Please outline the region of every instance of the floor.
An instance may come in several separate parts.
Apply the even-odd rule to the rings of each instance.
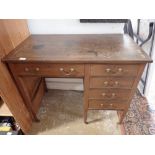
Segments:
[[[136,94],[135,94],[127,114],[124,120],[124,124],[123,125],[124,129],[124,133],[128,135],[154,135],[155,133],[155,102],[153,106],[153,104],[149,104],[145,97],[141,96],[141,95],[137,90]]]
[[[79,135],[119,135],[123,134],[130,135],[150,135],[155,134],[155,107],[149,105],[146,99],[137,91],[132,101],[131,105],[122,125],[118,125],[118,114],[114,111],[97,111],[93,110],[88,112],[88,121],[91,122],[87,125],[83,123],[83,92],[77,91],[52,90],[49,90],[45,95],[42,101],[42,106],[39,111],[38,116],[41,119],[40,123],[34,123],[32,130],[29,134],[46,135],[74,135],[72,134]]]
[[[88,118],[89,124],[84,124],[83,119],[83,92],[77,91],[52,90],[49,90],[45,95],[42,101],[42,106],[39,111],[38,116],[41,120],[40,123],[34,123],[32,130],[30,134],[45,135],[74,135],[72,134],[79,135],[120,135],[121,133],[120,125],[117,124],[118,120],[117,113],[114,111],[95,111],[93,110],[88,112]]]

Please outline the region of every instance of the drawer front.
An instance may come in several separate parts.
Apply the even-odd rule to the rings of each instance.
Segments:
[[[16,68],[15,70],[17,74],[21,75],[25,75],[38,76],[36,75],[44,76],[63,77],[83,77],[84,75],[84,65],[74,64],[40,64],[34,63],[36,64],[14,64],[14,68]]]
[[[106,101],[102,100],[89,100],[89,109],[100,109],[115,110],[122,110],[126,108],[127,107],[127,103],[125,102],[115,102],[117,101],[113,102],[110,102],[110,103]]]
[[[139,66],[137,65],[106,65],[94,64],[96,65],[91,65],[91,75],[94,76],[131,76],[129,77],[133,76],[136,76],[138,72]]]
[[[99,99],[112,100],[110,101],[115,100],[113,101],[118,100],[127,100],[130,95],[130,92],[132,91],[125,89],[118,89],[120,90],[116,89],[90,89],[89,92],[89,99]]]
[[[120,77],[122,78],[118,77],[91,77],[90,80],[90,88],[127,88],[131,89],[133,85],[134,81],[135,78],[133,77]]]

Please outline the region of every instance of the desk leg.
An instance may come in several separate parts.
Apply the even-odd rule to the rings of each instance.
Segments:
[[[87,116],[89,101],[89,84],[90,80],[89,82],[90,77],[89,79],[90,75],[90,66],[88,63],[86,66],[85,64],[85,68],[84,83],[84,123],[87,124],[88,124],[87,120]]]
[[[88,124],[87,119],[87,112],[89,111],[85,110],[84,111],[84,123],[87,124]]]
[[[129,109],[126,109],[120,112],[118,112],[119,117],[119,121],[118,124],[122,124],[128,110]]]
[[[27,90],[24,82],[22,78],[23,77],[17,77],[16,80],[18,86],[23,98],[25,102],[27,107],[31,113],[32,117],[32,118],[35,122],[39,122],[40,121],[32,108],[33,103],[32,102],[30,97],[28,93],[28,90]]]

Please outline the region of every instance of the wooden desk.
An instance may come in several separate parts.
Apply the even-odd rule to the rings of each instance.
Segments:
[[[64,78],[76,77],[84,79],[84,122],[87,123],[87,110],[121,110],[122,114],[120,120],[121,123],[129,107],[132,98],[134,94],[143,71],[146,64],[147,63],[152,61],[146,53],[139,47],[134,42],[129,36],[120,34],[109,34],[99,35],[95,34],[91,35],[79,35],[32,35],[22,43],[7,56],[2,60],[8,64],[9,69],[13,76],[27,107],[31,113],[33,119],[37,120],[36,114],[40,106],[41,99],[44,94],[45,86],[44,77],[66,77]]]

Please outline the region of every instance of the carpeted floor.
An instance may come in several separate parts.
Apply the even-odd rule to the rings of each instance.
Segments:
[[[52,135],[74,135],[72,134],[79,135],[118,135],[122,134],[133,135],[148,135],[155,134],[155,106],[150,106],[145,98],[141,96],[139,92],[135,94],[128,112],[126,116],[122,125],[118,125],[118,116],[116,111],[88,111],[88,121],[91,122],[87,125],[83,123],[83,92],[75,91],[53,90],[49,90],[45,95],[42,101],[42,106],[39,111],[38,116],[41,120],[40,123],[34,123],[32,130],[29,134]]]
[[[120,125],[117,124],[118,120],[117,114],[116,111],[89,111],[88,114],[88,118],[89,124],[84,124],[83,119],[83,92],[75,91],[53,90],[49,90],[45,95],[42,101],[42,106],[39,111],[38,116],[41,120],[40,123],[34,123],[33,126],[32,130],[30,134],[49,135],[71,135],[75,134],[76,135],[116,135],[121,134]]]
[[[146,99],[146,98],[141,96],[141,95],[137,90],[137,93],[135,94],[129,109],[127,114],[124,120],[124,124],[123,125],[125,134],[130,135],[154,135],[155,133],[155,104],[153,105],[149,105],[149,104]]]

